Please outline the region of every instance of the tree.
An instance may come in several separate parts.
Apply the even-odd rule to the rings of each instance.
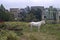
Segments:
[[[10,15],[8,11],[4,8],[3,4],[1,4],[0,7],[0,20],[7,21],[10,19]]]
[[[36,17],[36,21],[41,21],[42,17],[42,13],[41,9],[37,8],[36,7],[36,11],[35,9],[31,9],[31,13],[34,13],[32,14]]]
[[[20,21],[41,21],[42,19],[42,10],[38,8],[31,8],[31,9],[28,7],[26,8],[27,12],[25,14],[25,11],[21,12],[20,13],[20,17],[19,15],[20,19],[19,17]]]
[[[34,13],[28,13],[26,16],[25,20],[29,22],[30,21],[36,21],[36,17],[32,14]]]

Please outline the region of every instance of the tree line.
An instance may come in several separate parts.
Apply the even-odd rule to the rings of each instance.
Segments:
[[[28,13],[24,13],[24,12],[19,14],[23,15],[22,16],[20,20],[21,21],[27,21],[25,22],[34,21],[41,21],[42,17],[42,13],[41,9],[37,8],[36,10],[34,9],[28,10]]]
[[[19,17],[21,18],[17,20],[22,21],[40,21],[41,19],[41,15],[42,11],[39,9],[36,10],[32,9],[27,11],[29,12],[27,13],[22,12],[20,15],[23,17]],[[7,10],[5,8],[2,3],[0,6],[0,22],[1,20],[4,21],[13,21],[11,20],[15,21],[13,19],[15,18],[11,16],[14,14],[12,14]]]

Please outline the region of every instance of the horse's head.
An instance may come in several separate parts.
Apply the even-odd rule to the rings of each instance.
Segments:
[[[46,23],[45,20],[42,20],[41,23],[44,24]]]

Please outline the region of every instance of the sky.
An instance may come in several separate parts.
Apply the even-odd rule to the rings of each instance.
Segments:
[[[60,0],[0,0],[0,4],[3,4],[6,9],[13,8],[25,8],[27,6],[31,6],[29,7],[34,6],[42,6],[47,7],[52,6],[58,8],[60,8]]]

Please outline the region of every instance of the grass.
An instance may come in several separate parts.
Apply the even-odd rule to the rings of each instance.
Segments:
[[[19,40],[19,38],[15,32],[14,31],[2,30],[0,32],[0,40]]]
[[[5,22],[6,24],[10,24],[10,27],[16,27],[14,26],[18,27],[23,28],[23,32],[22,30],[23,34],[24,35],[20,36],[20,40],[60,40],[60,24],[50,24],[42,25],[40,29],[40,32],[37,32],[37,27],[33,27],[33,31],[31,32],[30,33],[30,28],[28,23],[26,22]],[[18,25],[20,26],[15,26]]]

